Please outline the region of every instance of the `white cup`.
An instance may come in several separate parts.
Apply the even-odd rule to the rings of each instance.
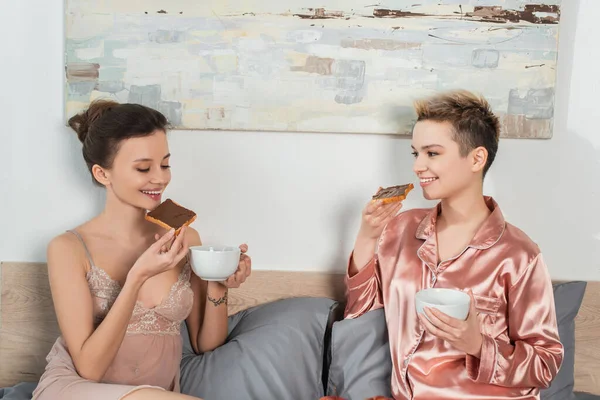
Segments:
[[[204,245],[200,246],[190,246],[191,264],[192,269],[197,276],[206,281],[224,281],[237,270],[240,258],[241,251],[239,247],[229,246],[215,246]]]
[[[468,315],[470,307],[470,296],[466,293],[455,289],[433,288],[418,291],[415,296],[415,300],[417,312],[427,317],[424,311],[425,307],[438,309],[438,310],[451,317],[461,320],[465,320]]]

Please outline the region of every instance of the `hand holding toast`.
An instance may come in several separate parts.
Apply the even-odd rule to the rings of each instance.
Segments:
[[[175,239],[169,247],[169,245],[173,238],[175,233],[174,229],[169,230],[168,232],[154,242],[137,260],[129,272],[131,274],[137,274],[141,279],[145,280],[168,270],[175,268],[178,264],[188,253],[188,245],[185,234],[187,226],[183,226]]]
[[[366,239],[377,239],[382,233],[384,228],[391,219],[396,216],[402,207],[402,202],[414,187],[412,184],[401,185],[384,188],[380,187],[376,194],[373,196],[371,201],[367,204],[362,213],[362,221],[359,236],[363,236]]]

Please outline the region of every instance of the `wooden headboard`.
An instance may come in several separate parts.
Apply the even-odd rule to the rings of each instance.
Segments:
[[[45,366],[45,358],[50,348],[60,333],[56,321],[48,281],[46,263],[0,263],[0,351],[2,362],[0,362],[0,387],[10,386],[23,381],[37,381]],[[232,290],[230,294],[229,311],[230,315],[253,306],[280,299],[292,297],[326,297],[343,302],[344,292],[343,275],[311,272],[254,271],[241,289]],[[600,394],[600,282],[589,282],[584,300],[576,321],[576,345],[575,390]]]

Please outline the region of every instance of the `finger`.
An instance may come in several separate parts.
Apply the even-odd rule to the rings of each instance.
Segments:
[[[184,242],[181,246],[175,257],[175,264],[179,263],[188,253],[189,251],[189,246],[188,246],[186,241],[184,241]]]
[[[243,265],[244,269],[244,275],[246,278],[251,275],[251,263],[252,265],[251,259],[249,256],[245,255],[243,259],[241,260],[240,265]]]
[[[451,317],[435,308],[429,309],[436,319],[452,328],[460,328],[464,323],[465,322]]]
[[[395,216],[399,211],[402,207],[402,202],[395,202],[397,203],[390,204],[388,208],[387,206],[385,210],[382,214],[382,219],[385,220]]]
[[[246,275],[245,268],[242,268],[236,272],[235,275],[235,280],[238,285],[240,285],[245,281],[246,277]]]
[[[229,288],[235,288],[236,286],[235,275],[231,275],[231,276],[227,278],[225,282],[225,286]]]
[[[229,287],[234,287],[236,283],[235,274],[233,274],[227,278],[226,282],[227,282]]]
[[[397,215],[402,208],[403,207],[403,203],[402,202],[398,202],[396,206],[397,207],[394,207],[393,211],[392,211],[394,215]]]
[[[244,260],[240,260],[239,264],[238,262],[238,267],[234,273],[233,274],[234,277],[237,282],[240,282],[240,277],[244,275],[245,273],[246,268]]]
[[[397,204],[393,203],[384,204],[382,200],[380,200],[380,206],[373,214],[374,217],[381,217],[382,215],[386,215],[390,210],[392,208]]]
[[[189,250],[189,241],[186,234],[184,233],[180,233],[180,236],[182,236],[181,248],[179,249],[177,257],[181,259],[187,255]]]
[[[421,323],[425,329],[427,331],[433,335],[439,338],[450,341],[448,336],[447,334],[436,327],[422,314],[418,314]]]
[[[250,258],[248,255],[244,254],[242,254],[240,258],[240,264],[244,263],[248,263],[246,262],[251,259]]]
[[[247,244],[243,244],[239,246],[240,249],[242,253],[246,253],[248,250],[248,246]]]
[[[380,209],[382,205],[382,201],[380,200],[371,200],[367,205],[364,212],[365,216],[369,216],[374,214],[376,211]]]
[[[249,259],[245,259],[247,260],[244,260],[243,269],[243,276],[244,282],[246,280],[250,273],[250,266]]]
[[[246,256],[245,260],[244,260],[246,268],[246,276],[249,276],[251,272],[251,258],[248,256]]]
[[[397,204],[392,204],[394,205],[388,205],[384,206],[384,211],[383,211],[379,214],[378,215],[373,217],[372,221],[373,225],[380,226],[378,225],[386,224],[394,217],[397,209]]]
[[[185,239],[185,234],[186,230],[184,225],[184,227],[182,227],[179,233],[173,242],[168,252],[169,255],[174,256],[178,255],[182,247],[182,245]]]
[[[174,242],[176,237],[174,235],[166,244],[161,247],[161,252],[164,253],[168,252],[171,248]]]
[[[432,309],[426,307],[424,310],[429,319],[429,322],[440,332],[442,332],[450,337],[454,338],[458,337],[458,333],[455,328],[452,327],[442,321],[434,314]]]
[[[159,240],[160,238],[160,236],[157,232],[154,236],[155,241]]]
[[[170,230],[156,241],[153,245],[156,249],[160,249],[169,242],[169,241],[174,235],[174,229],[170,229]]]

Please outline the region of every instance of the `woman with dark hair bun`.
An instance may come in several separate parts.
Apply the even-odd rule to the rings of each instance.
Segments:
[[[182,354],[180,327],[182,321],[186,321],[192,345],[196,353],[211,351],[224,343],[228,332],[227,303],[227,288],[238,287],[250,273],[251,261],[245,244],[240,246],[242,253],[237,271],[224,282],[205,282],[192,273],[188,258],[188,247],[202,244],[198,232],[190,227],[183,227],[178,235],[146,220],[146,211],[156,208],[162,202],[162,194],[171,180],[170,159],[167,137],[168,121],[160,112],[138,104],[119,104],[111,101],[99,100],[92,103],[87,110],[70,118],[69,125],[77,134],[82,144],[83,157],[95,183],[107,189],[105,208],[100,214],[79,226],[56,237],[50,242],[47,252],[49,278],[55,310],[62,335],[57,340],[47,357],[48,364],[32,398],[36,400],[74,399],[182,400],[195,398],[179,393],[179,371]]]

